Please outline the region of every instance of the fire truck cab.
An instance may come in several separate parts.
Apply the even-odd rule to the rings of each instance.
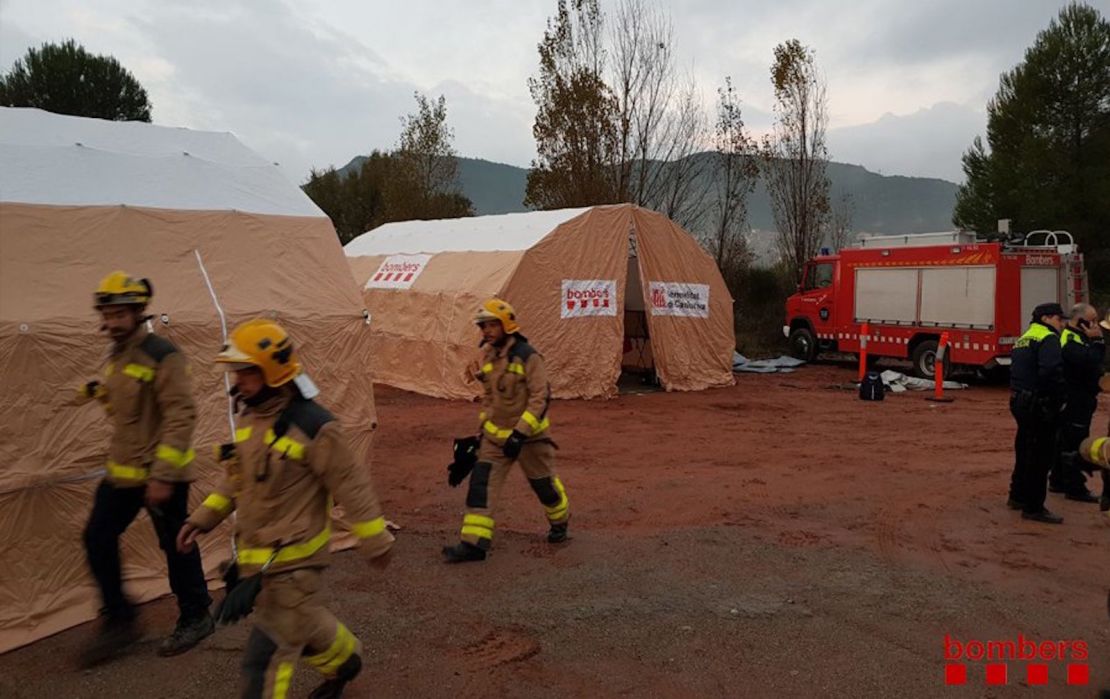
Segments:
[[[978,241],[973,233],[956,232],[864,237],[857,247],[843,249],[838,254],[822,254],[807,263],[797,293],[787,299],[784,329],[792,355],[811,362],[821,351],[859,353],[865,337],[868,356],[911,360],[914,375],[933,377],[939,338],[947,331],[950,343],[944,366],[961,365],[989,369],[1009,365],[1010,349],[1028,325],[1035,305],[1055,301],[1066,307],[1088,299],[1087,277],[1082,256],[1071,235],[1064,231],[1034,231],[1014,243]]]

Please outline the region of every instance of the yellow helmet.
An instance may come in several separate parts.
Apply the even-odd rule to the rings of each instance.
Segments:
[[[507,302],[495,297],[484,302],[476,314],[474,322],[479,324],[486,321],[495,320],[500,321],[506,333],[511,334],[518,332],[521,328],[516,320],[514,308]]]
[[[147,305],[152,297],[152,287],[149,280],[135,278],[122,271],[114,271],[103,279],[99,284],[94,294],[94,307],[99,308],[112,305]]]
[[[233,365],[228,369],[235,370],[251,366],[257,367],[263,372],[265,383],[273,388],[286,384],[300,374],[301,368],[294,351],[293,344],[286,331],[274,321],[258,318],[238,325],[231,333],[228,342],[216,357],[215,362]]]

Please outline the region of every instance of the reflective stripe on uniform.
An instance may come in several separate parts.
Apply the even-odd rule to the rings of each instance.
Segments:
[[[545,507],[549,521],[559,521],[565,518],[569,509],[569,503],[565,489],[560,479],[557,476],[552,478],[553,484],[560,496],[560,502],[551,507]]]
[[[507,371],[523,376],[525,375],[525,369],[524,365],[518,362],[514,362],[507,365]]]
[[[153,381],[155,373],[154,369],[150,367],[133,363],[129,363],[123,368],[122,372],[126,375],[145,382],[149,382]]]
[[[118,463],[110,460],[107,463],[107,470],[110,476],[118,480],[139,481],[145,481],[149,473],[148,469],[141,467],[136,467]]]
[[[161,444],[157,446],[156,454],[156,458],[166,462],[177,468],[183,468],[190,464],[195,458],[195,451],[191,449],[183,451],[166,444]]]
[[[335,638],[329,648],[322,653],[306,657],[305,661],[326,677],[330,677],[335,675],[340,667],[349,659],[356,649],[357,639],[342,623],[338,623]]]
[[[492,539],[494,524],[494,520],[487,516],[469,513],[464,516],[463,525],[461,532],[462,535],[471,535],[479,538]]]
[[[265,441],[272,449],[286,457],[297,460],[303,460],[304,457],[305,445],[287,436],[277,438],[272,429],[266,431]]]
[[[526,411],[521,415],[521,419],[531,428],[533,436],[543,432],[550,427],[550,423],[549,419],[545,418],[541,421],[529,411]]]
[[[294,669],[294,664],[289,662],[281,662],[278,666],[275,676],[273,699],[286,699]]]
[[[1102,451],[1105,444],[1110,438],[1106,437],[1098,438],[1092,441],[1090,449],[1089,458],[1090,462],[1098,464],[1102,461]]]
[[[1038,323],[1033,323],[1026,331],[1014,344],[1015,349],[1028,347],[1033,341],[1041,341],[1054,333],[1047,327]]]
[[[1061,335],[1061,346],[1065,346],[1071,342],[1075,342],[1083,344],[1081,337],[1075,332],[1069,328],[1065,328]]]
[[[222,515],[226,515],[232,510],[232,503],[231,499],[219,493],[210,493],[203,502],[202,506],[206,507]]]
[[[386,530],[386,523],[384,517],[380,517],[367,521],[355,523],[352,527],[352,532],[358,537],[363,539],[378,535]]]
[[[253,431],[251,427],[246,427],[244,428],[237,428],[235,431],[235,442],[238,443],[244,442],[250,439]]]
[[[502,429],[490,421],[486,421],[483,425],[483,429],[489,434],[500,439],[508,439],[512,433],[512,429]]]
[[[486,363],[480,370],[485,374],[492,373],[494,367],[492,363]]]
[[[281,547],[274,557],[274,548],[240,548],[238,554],[238,562],[243,565],[263,566],[273,557],[273,564],[282,564],[310,557],[327,545],[330,539],[331,530],[330,525],[307,542]]]

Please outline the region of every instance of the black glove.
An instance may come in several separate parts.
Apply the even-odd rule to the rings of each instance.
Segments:
[[[519,456],[526,439],[525,435],[517,430],[513,430],[512,434],[506,441],[503,447],[503,452],[505,456],[515,461]]]
[[[224,574],[224,580],[229,583],[224,597],[216,608],[214,615],[216,622],[222,624],[233,624],[249,615],[253,610],[255,600],[262,589],[262,572],[240,580],[237,564],[233,563]]]
[[[454,439],[454,461],[447,466],[449,473],[448,482],[451,487],[456,487],[465,480],[475,466],[481,437],[466,437]]]

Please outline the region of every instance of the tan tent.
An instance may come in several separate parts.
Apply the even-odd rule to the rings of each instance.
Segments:
[[[383,225],[344,246],[370,312],[375,381],[437,397],[472,398],[478,387],[465,379],[465,366],[475,356],[478,337],[471,320],[482,299],[498,294],[515,305],[524,333],[546,358],[556,398],[591,398],[615,396],[622,369],[653,371],[667,390],[695,390],[732,384],[733,302],[715,264],[689,235],[664,215],[630,205],[607,206],[434,221],[415,221]]]
[[[288,326],[321,393],[320,401],[342,415],[361,455],[368,457],[375,416],[369,375],[369,341],[362,301],[330,222],[280,170],[227,134],[67,117],[26,109],[0,109],[0,383],[5,391],[0,410],[0,653],[94,617],[99,601],[83,560],[82,530],[106,456],[108,430],[98,405],[72,406],[75,387],[97,375],[108,350],[90,296],[100,278],[117,267],[153,280],[153,329],[176,343],[189,358],[199,415],[195,444],[201,482],[193,490],[194,507],[217,476],[210,445],[228,440],[231,427],[224,378],[209,362],[222,343],[223,329],[257,314],[271,315]],[[143,601],[167,593],[164,558],[144,513],[124,538],[125,585],[133,597]],[[208,539],[204,554],[209,574],[228,553],[228,530]]]

